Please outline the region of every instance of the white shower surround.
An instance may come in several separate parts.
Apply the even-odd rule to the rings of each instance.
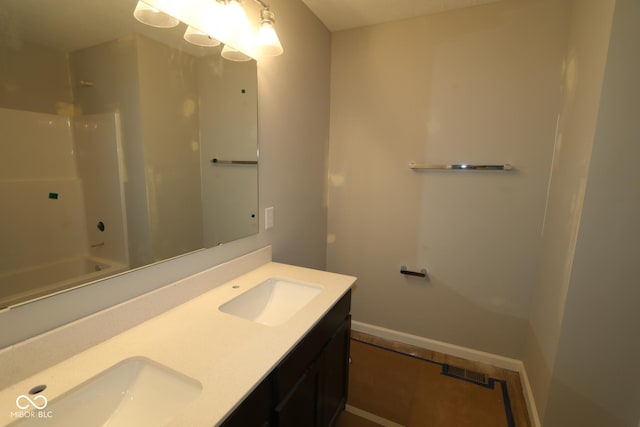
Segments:
[[[0,293],[0,307],[67,287],[108,276],[125,269],[128,261],[123,192],[123,180],[119,173],[121,162],[118,153],[118,123],[117,112],[84,116],[75,119],[68,116],[0,108],[0,125],[3,130],[3,141],[0,145],[0,198],[5,201],[0,212]],[[102,183],[97,175],[103,176],[101,169],[91,164],[109,157],[112,163],[106,167],[107,183]],[[107,224],[107,232],[101,233],[96,226],[99,220]],[[8,298],[15,293],[19,298]],[[101,271],[95,272],[96,264]]]
[[[127,265],[117,264],[109,260],[88,256],[79,256],[74,258],[64,259],[54,262],[34,266],[7,274],[0,275],[0,308],[5,307],[5,299],[12,301],[26,301],[41,297],[90,282],[102,279],[127,270]],[[8,295],[12,296],[6,299]]]

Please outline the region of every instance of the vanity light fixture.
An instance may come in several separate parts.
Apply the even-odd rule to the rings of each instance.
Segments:
[[[177,26],[180,21],[174,17],[155,8],[141,0],[139,0],[135,8],[133,15],[141,23],[155,27],[162,28],[171,28]]]
[[[257,35],[256,46],[256,50],[259,56],[278,56],[283,53],[283,49],[274,27],[275,20],[275,16],[269,9],[269,5],[264,5],[260,13],[261,25]],[[263,4],[260,0],[259,3]]]
[[[193,44],[206,47],[218,46],[221,42],[225,45],[220,54],[225,58],[236,61],[244,61],[265,56],[275,56],[283,54],[283,49],[274,28],[275,18],[268,5],[262,0],[253,0],[262,7],[260,14],[260,27],[257,35],[252,29],[246,14],[239,0],[181,0],[177,1],[159,0],[139,0],[134,13],[136,19],[141,22],[155,27],[168,28],[175,26],[181,21],[186,23],[188,27],[184,35],[184,39]]]

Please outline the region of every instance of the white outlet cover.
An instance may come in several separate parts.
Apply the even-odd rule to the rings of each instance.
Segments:
[[[265,208],[265,230],[268,229],[272,228],[274,225],[274,207],[267,207],[269,208]]]

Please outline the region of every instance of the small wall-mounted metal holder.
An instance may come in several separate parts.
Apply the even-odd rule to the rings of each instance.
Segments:
[[[427,278],[427,270],[423,267],[419,272],[408,270],[408,268],[404,265],[403,264],[400,268],[400,273],[406,275]]]
[[[223,164],[242,165],[256,165],[259,163],[255,160],[223,160],[215,158],[213,158],[212,160],[211,158],[211,163],[218,164]]]

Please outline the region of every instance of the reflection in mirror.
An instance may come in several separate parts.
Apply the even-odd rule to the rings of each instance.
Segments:
[[[137,0],[0,0],[0,199],[0,309],[166,259],[257,233],[257,98],[256,61],[237,63],[220,58],[222,46],[202,47],[184,41],[185,24],[171,29],[152,28],[137,22],[132,15]],[[252,161],[248,164],[212,163],[212,159]]]

